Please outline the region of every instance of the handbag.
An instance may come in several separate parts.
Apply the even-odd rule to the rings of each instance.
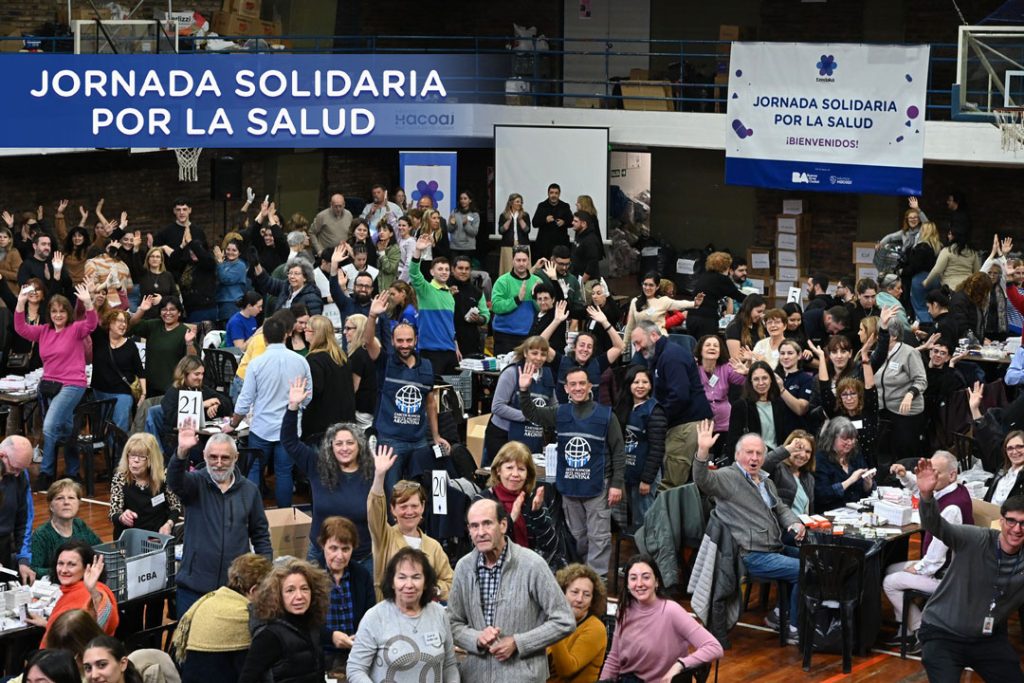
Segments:
[[[38,390],[41,396],[47,400],[51,400],[58,395],[63,388],[64,385],[60,382],[53,380],[41,379],[38,385]]]
[[[132,395],[134,402],[138,402],[142,395],[142,385],[139,377],[135,377],[133,381],[129,382],[125,376],[120,371],[117,366],[113,354],[113,350],[108,341],[108,350],[113,368],[117,373],[125,384],[128,386]]]
[[[21,352],[23,353],[13,352],[8,355],[7,368],[10,371],[17,371],[28,370],[30,365],[32,353],[32,352]]]

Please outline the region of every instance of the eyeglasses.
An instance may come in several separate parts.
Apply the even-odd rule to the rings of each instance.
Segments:
[[[132,461],[143,462],[148,462],[149,459],[147,455],[137,454],[128,454],[128,460]]]
[[[1024,450],[1024,445],[1009,445],[1005,447],[1007,452],[1015,452],[1019,451]]]
[[[1003,520],[1008,528],[1012,529],[1016,527],[1024,528],[1024,519],[1021,519],[1003,516]]]
[[[843,398],[854,398],[858,396],[859,395],[855,392],[843,392],[839,395]]]
[[[343,329],[345,331],[354,331],[358,328],[354,326],[344,326]]]

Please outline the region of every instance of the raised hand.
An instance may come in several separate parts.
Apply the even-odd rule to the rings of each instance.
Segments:
[[[608,318],[601,309],[600,307],[592,305],[593,306],[588,306],[587,311],[589,317],[603,327],[609,324]]]
[[[937,485],[937,473],[933,467],[931,461],[925,458],[920,458],[916,469],[917,485],[920,492],[924,498],[930,498]]]
[[[737,358],[730,357],[729,361],[731,368],[739,374],[746,375],[749,371],[749,367]]]
[[[12,229],[14,225],[14,220],[13,216],[10,212],[5,210],[0,215],[4,223],[8,228],[8,229]]]
[[[37,206],[37,219],[38,221],[42,221],[44,217],[44,206],[41,204]]]
[[[74,290],[75,294],[79,301],[82,301],[86,308],[90,307],[93,301],[92,294],[88,286],[84,283],[77,284]]]
[[[192,326],[186,326],[186,331],[184,336],[184,340],[187,344],[191,344],[195,341],[197,332],[196,327]]]
[[[336,276],[338,283],[342,290],[346,290],[348,283],[348,276],[344,269],[338,267]]]
[[[58,216],[63,215],[66,209],[69,204],[69,199],[61,199],[57,205],[56,213]]]
[[[54,251],[52,257],[52,264],[56,272],[63,268],[64,257],[61,251]]]
[[[213,255],[215,260],[218,264],[223,263],[224,259],[224,255],[219,245],[215,245],[213,248]]]
[[[246,187],[246,204],[251,204],[255,199],[255,195],[254,191],[252,187]]]
[[[194,419],[188,418],[182,424],[178,431],[177,450],[181,457],[198,444],[199,440],[196,423]]]
[[[537,368],[532,362],[527,361],[521,369],[519,370],[518,383],[520,391],[528,391],[532,385],[532,384]]]
[[[556,303],[554,315],[556,320],[560,323],[565,322],[569,318],[568,303],[564,299]]]
[[[433,245],[434,241],[431,235],[427,233],[423,233],[418,236],[415,247],[417,251],[421,252],[429,248]]]
[[[698,292],[694,299],[694,308],[697,308],[701,306],[704,300],[705,296],[704,292]]]
[[[895,316],[897,312],[897,306],[887,306],[882,309],[880,313],[880,324],[883,328],[887,328],[889,323]]]
[[[85,586],[90,592],[94,591],[104,568],[104,560],[102,554],[96,553],[93,560],[85,569],[83,579]]]
[[[707,455],[718,439],[720,435],[714,433],[714,424],[712,420],[703,420],[698,423],[697,432],[697,438],[698,452]]]
[[[376,474],[381,476],[387,473],[394,464],[397,458],[390,446],[384,445],[378,445],[374,457],[374,469]]]
[[[298,376],[290,384],[289,388],[288,401],[289,410],[296,410],[311,393],[306,387],[306,378],[303,376]]]
[[[84,206],[80,205],[79,207],[80,217],[80,225],[84,225],[88,218],[89,212]]]
[[[968,388],[968,402],[972,412],[980,412],[984,391],[982,383],[980,381],[976,381],[972,386]]]
[[[120,216],[120,220],[118,225],[122,230],[126,228],[128,224],[128,215],[127,211],[122,211]]]
[[[1011,237],[1007,236],[1002,239],[1000,246],[1000,252],[1002,256],[1005,256],[1011,252],[1013,247],[1013,241]]]
[[[389,293],[386,291],[380,293],[372,300],[369,311],[371,316],[379,317],[387,313],[390,298]]]
[[[555,264],[551,261],[544,259],[543,269],[548,278],[553,281],[557,280],[557,269]]]
[[[341,241],[334,249],[331,256],[331,263],[333,267],[345,259],[346,253],[345,247],[347,243]]]
[[[537,486],[533,499],[531,507],[533,512],[537,512],[543,507],[545,492],[545,486]]]
[[[914,196],[910,196],[908,199],[908,204],[909,208],[914,209],[919,209],[919,202],[918,198]]]

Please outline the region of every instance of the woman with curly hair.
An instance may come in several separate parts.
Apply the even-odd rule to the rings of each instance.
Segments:
[[[443,607],[431,600],[438,579],[426,555],[418,549],[406,547],[397,551],[388,562],[382,583],[383,600],[367,612],[361,623],[347,665],[346,674],[348,683],[374,683],[378,681],[441,681],[458,683],[460,679],[448,615]]]
[[[323,683],[325,676],[323,652],[320,643],[320,630],[325,623],[329,602],[328,595],[329,579],[323,570],[304,560],[293,559],[274,568],[260,583],[253,602],[255,616],[265,623],[255,629],[251,646],[239,677],[239,683],[262,683],[269,673],[271,681],[288,681],[296,683]]]
[[[359,533],[359,543],[354,552],[354,560],[363,564],[372,572],[371,541],[367,519],[367,502],[374,473],[373,459],[366,445],[362,430],[354,423],[338,423],[328,427],[317,450],[301,442],[298,435],[298,410],[308,393],[305,378],[298,378],[290,384],[289,403],[282,422],[281,439],[283,447],[299,468],[308,477],[312,491],[312,517],[308,560],[324,565],[323,552],[317,542],[317,535],[325,519],[333,515],[344,516],[355,524]]]
[[[557,572],[555,579],[563,591],[576,620],[576,631],[547,649],[552,672],[548,683],[582,683],[597,680],[606,653],[608,636],[602,619],[605,613],[606,593],[604,583],[593,569],[586,565],[574,563]]]

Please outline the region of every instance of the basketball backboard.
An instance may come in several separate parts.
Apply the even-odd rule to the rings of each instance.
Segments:
[[[956,79],[952,88],[952,106],[951,117],[955,120],[982,122],[995,122],[994,109],[1024,106],[1024,26],[959,26]]]

